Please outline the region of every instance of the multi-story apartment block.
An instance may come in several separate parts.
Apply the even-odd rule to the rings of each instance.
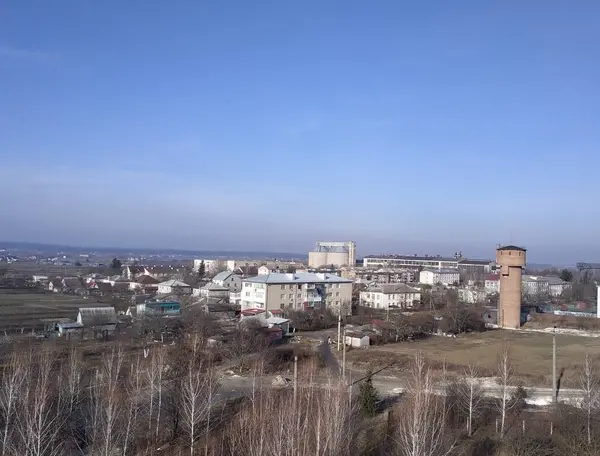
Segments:
[[[405,284],[399,283],[394,284],[387,284],[371,287],[361,292],[360,297],[361,305],[377,308],[388,309],[391,307],[410,308],[416,303],[420,302],[421,296],[420,291]]]
[[[419,273],[419,282],[425,284],[433,285],[438,284],[447,285],[451,285],[459,283],[460,279],[458,269],[425,269]]]
[[[253,308],[265,309],[270,311],[282,309],[293,309],[297,310],[330,308],[343,310],[348,315],[351,311],[352,288],[353,282],[335,275],[323,273],[271,273],[248,278],[242,281],[241,304],[242,310]]]
[[[375,270],[360,268],[348,268],[342,270],[342,277],[355,280],[359,279],[365,282],[374,282],[379,284],[388,283],[409,283],[417,281],[418,273],[412,269],[407,269],[383,268]]]

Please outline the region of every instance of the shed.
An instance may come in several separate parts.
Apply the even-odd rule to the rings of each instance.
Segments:
[[[89,331],[93,333],[96,338],[100,335],[105,337],[115,333],[117,325],[117,316],[114,307],[92,307],[90,308],[80,308],[78,313],[77,322],[81,324],[86,332]]]
[[[290,320],[288,319],[283,318],[274,316],[272,316],[268,318],[267,317],[266,321],[270,328],[280,328],[282,331],[283,335],[285,335],[289,333]]]
[[[82,324],[77,322],[70,322],[66,323],[58,323],[57,326],[58,336],[65,336],[69,337],[73,334],[77,334],[81,335],[84,328]]]
[[[368,335],[364,335],[358,332],[347,332],[345,336],[345,344],[356,348],[365,347],[370,345],[370,339]]]

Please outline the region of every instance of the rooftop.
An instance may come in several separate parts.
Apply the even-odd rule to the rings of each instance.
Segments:
[[[449,269],[439,268],[441,269],[433,268],[426,268],[422,270],[424,271],[444,274],[458,274],[458,271],[454,269]]]
[[[215,275],[212,280],[214,281],[221,280],[221,281],[224,280],[228,279],[232,274],[233,276],[233,272],[229,271],[222,271]]]
[[[406,284],[402,283],[394,283],[392,284],[382,284],[368,289],[365,291],[372,292],[380,292],[384,294],[389,294],[412,293],[418,293],[420,291]]]
[[[160,283],[159,286],[180,287],[190,287],[190,285],[178,280],[173,279],[171,280],[170,280],[163,282]]]
[[[325,273],[269,273],[271,274],[258,275],[244,280],[245,282],[258,283],[275,284],[298,283],[346,283],[350,284],[354,282],[348,279],[344,279],[336,275]]]
[[[501,246],[496,249],[496,250],[501,251],[509,251],[509,250],[526,252],[526,250],[525,248],[513,245],[507,245],[505,246]]]
[[[456,262],[459,260],[454,257],[443,257],[439,255],[435,256],[431,256],[427,255],[423,256],[411,255],[396,255],[392,254],[390,255],[372,255],[364,256],[364,259],[379,259],[414,260],[421,261],[425,260],[436,261],[441,261]]]

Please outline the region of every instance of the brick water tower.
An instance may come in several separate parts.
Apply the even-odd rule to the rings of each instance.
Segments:
[[[506,328],[519,329],[521,322],[522,273],[522,270],[526,263],[526,249],[512,245],[509,245],[496,248],[496,263],[500,270],[500,291],[498,321],[499,326]]]

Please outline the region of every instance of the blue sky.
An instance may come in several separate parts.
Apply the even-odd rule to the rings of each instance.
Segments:
[[[492,256],[496,243],[519,243],[529,248],[530,258],[540,262],[600,261],[597,173],[600,163],[600,52],[599,3],[591,1],[376,1],[280,0],[276,1],[6,0],[0,6],[0,178],[2,219],[0,239],[94,245],[306,252],[316,240],[356,239],[360,253],[451,253],[460,249],[472,256]]]

